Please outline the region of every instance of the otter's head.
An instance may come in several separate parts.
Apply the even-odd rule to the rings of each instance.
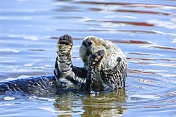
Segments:
[[[87,36],[83,41],[79,51],[80,55],[81,58],[84,63],[85,68],[86,67],[88,66],[88,62],[90,58],[91,55],[99,50],[105,50],[106,53],[106,45],[105,41],[99,38],[92,36]]]

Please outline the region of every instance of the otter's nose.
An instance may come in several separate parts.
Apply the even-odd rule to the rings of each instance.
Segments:
[[[83,41],[83,45],[86,47],[90,46],[92,43],[88,38],[87,40]]]

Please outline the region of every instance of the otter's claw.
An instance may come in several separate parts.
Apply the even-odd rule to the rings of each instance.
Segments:
[[[91,63],[92,65],[96,65],[100,63],[103,58],[105,54],[105,51],[104,50],[100,50],[96,52],[92,55],[91,59]]]

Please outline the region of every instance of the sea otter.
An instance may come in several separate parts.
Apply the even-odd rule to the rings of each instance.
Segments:
[[[72,50],[73,42],[72,37],[68,35],[63,35],[65,36],[61,36],[57,44],[57,55],[55,65],[54,76],[48,76],[34,77],[6,82],[0,82],[0,94],[6,94],[10,92],[21,92],[29,94],[41,95],[45,95],[54,94],[58,92],[69,91],[78,91],[93,92],[97,92],[112,91],[112,90],[125,87],[125,81],[127,74],[127,62],[125,57],[121,50],[115,45],[109,41],[104,40],[93,36],[89,36],[84,39],[80,48],[80,57],[84,63],[84,67],[82,68],[77,67],[73,66],[71,58],[72,58]]]
[[[89,84],[88,82],[89,88],[88,90],[93,91],[103,91],[112,90],[125,87],[125,79],[127,75],[127,62],[125,56],[119,48],[111,42],[106,40],[101,39],[93,36],[89,36],[84,39],[82,44],[80,48],[80,56],[84,63],[84,68],[86,68],[88,72],[86,80],[90,82]]]

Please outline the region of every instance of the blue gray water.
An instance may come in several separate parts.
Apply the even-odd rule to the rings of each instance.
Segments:
[[[94,1],[78,0],[0,0],[0,82],[33,76],[52,75],[54,67],[57,37],[67,34],[71,35],[74,39],[73,56],[73,65],[82,67],[83,63],[79,57],[79,48],[84,37],[91,35],[110,40],[122,49],[126,56],[128,61],[128,76],[126,82],[126,88],[103,94],[96,94],[67,93],[58,95],[54,97],[44,97],[28,96],[20,97],[16,95],[10,96],[0,96],[0,116],[5,117],[37,117],[41,116],[48,117],[55,117],[60,115],[65,116],[101,116],[105,117],[109,116],[122,116],[127,117],[132,116],[147,117],[176,116],[176,29],[176,0],[122,0],[98,0]]]

